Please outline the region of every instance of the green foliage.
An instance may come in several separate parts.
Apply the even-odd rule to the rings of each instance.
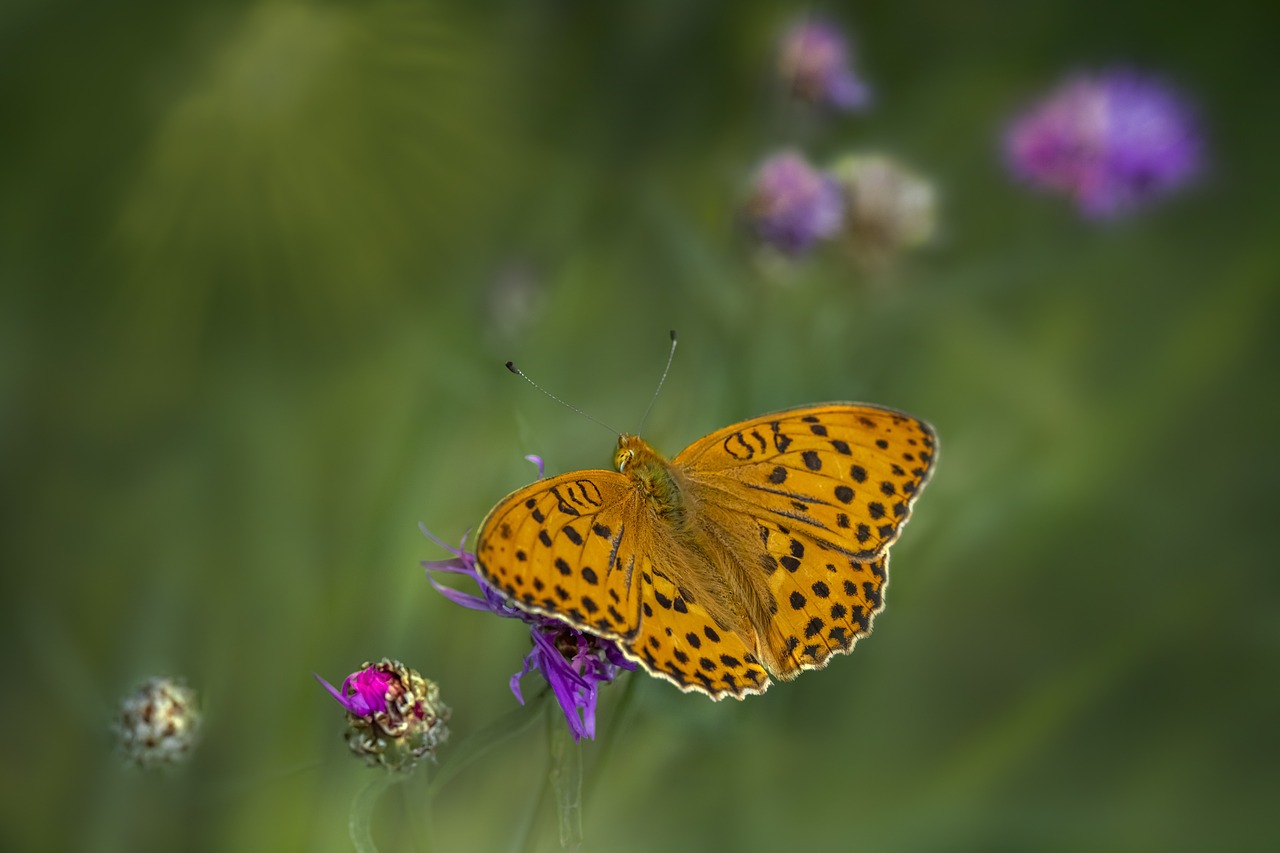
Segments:
[[[615,438],[515,381],[501,366],[510,357],[551,390],[621,430],[635,429],[677,328],[682,345],[645,437],[668,454],[716,427],[775,408],[832,398],[900,407],[934,423],[942,440],[937,474],[894,554],[887,610],[855,654],[748,701],[713,703],[646,679],[618,720],[619,685],[605,691],[599,720],[610,762],[592,775],[600,743],[583,745],[585,849],[1261,849],[1275,847],[1277,579],[1269,536],[1275,520],[1278,219],[1273,164],[1280,120],[1256,101],[1273,48],[1252,4],[1214,4],[1169,15],[1165,4],[866,4],[844,11],[878,107],[856,118],[799,118],[768,84],[773,37],[788,17],[772,3],[281,3],[18,4],[0,14],[6,126],[0,156],[0,462],[5,481],[3,602],[8,681],[0,847],[19,849],[349,850],[348,806],[371,777],[342,744],[342,712],[310,675],[339,679],[364,659],[398,657],[440,684],[457,746],[499,720],[512,736],[434,788],[433,850],[500,849],[527,834],[536,850],[559,846],[542,728],[520,730],[507,680],[527,650],[527,628],[454,607],[428,587],[418,561],[445,557],[416,526],[455,542],[532,471],[523,454],[543,454],[550,472],[608,465]],[[1079,222],[1067,202],[1026,193],[1003,175],[995,139],[1021,100],[1094,58],[1130,60],[1171,76],[1202,103],[1215,169],[1199,190],[1112,227]],[[795,142],[823,163],[849,149],[898,154],[940,186],[940,244],[885,271],[861,271],[830,250],[780,275],[753,265],[733,226],[748,171],[771,149]],[[189,765],[161,778],[121,767],[106,734],[114,701],[150,674],[181,675],[201,693],[205,739]],[[407,786],[368,815],[380,849],[407,849],[424,787]]]

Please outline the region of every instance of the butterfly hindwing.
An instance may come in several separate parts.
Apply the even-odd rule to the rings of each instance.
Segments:
[[[783,563],[767,579],[777,610],[766,629],[763,641],[769,649],[777,675],[784,679],[794,678],[801,670],[823,668],[832,654],[851,652],[857,640],[870,634],[874,617],[883,609],[887,584],[888,552],[872,558],[856,560],[829,549],[822,548],[819,543],[784,527],[775,534],[770,532],[767,548],[769,553],[776,554],[785,549],[787,557],[801,552],[801,563],[793,570]]]
[[[635,581],[639,584],[642,612],[640,631],[631,643],[624,645],[624,653],[654,675],[670,681],[686,692],[695,691],[705,693],[715,700],[731,695],[737,698],[766,691],[770,682],[766,671],[754,653],[736,633],[717,625],[690,590],[680,588],[644,554],[639,560]]]

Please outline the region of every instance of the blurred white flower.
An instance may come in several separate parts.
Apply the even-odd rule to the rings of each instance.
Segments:
[[[830,170],[843,193],[845,214],[843,229],[846,241],[857,256],[866,261],[878,262],[887,260],[900,251],[926,243],[935,233],[936,193],[932,184],[909,170],[888,155],[867,154],[845,156]]]
[[[121,751],[126,758],[142,767],[175,765],[187,759],[197,743],[201,722],[195,691],[179,681],[157,676],[148,680],[120,702],[118,718],[113,727]]]

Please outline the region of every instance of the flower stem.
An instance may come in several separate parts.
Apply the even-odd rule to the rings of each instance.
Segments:
[[[354,797],[349,815],[348,826],[349,835],[358,853],[378,853],[378,849],[372,838],[371,827],[373,812],[377,802],[385,791],[403,779],[403,774],[388,772],[380,772]]]
[[[457,745],[450,744],[448,756],[436,770],[427,790],[429,796],[436,794],[447,782],[464,769],[508,740],[522,734],[536,722],[546,708],[546,690],[529,700],[527,705],[515,707],[479,731],[472,734]]]
[[[410,838],[412,843],[411,849],[418,851],[429,851],[434,849],[434,824],[430,789],[426,784],[427,767],[423,765],[417,769],[415,775],[422,777],[411,783],[406,782],[400,786]]]
[[[625,678],[625,682],[622,686],[622,691],[606,729],[607,735],[602,734],[597,737],[598,750],[592,764],[591,777],[588,787],[588,796],[593,799],[603,777],[615,745],[618,740],[618,730],[631,706],[636,692],[636,686],[640,680],[634,672]]]
[[[548,732],[551,760],[550,780],[555,794],[559,821],[561,847],[568,851],[579,851],[583,840],[582,821],[582,747],[580,742],[574,740],[571,733],[560,716],[548,713]]]

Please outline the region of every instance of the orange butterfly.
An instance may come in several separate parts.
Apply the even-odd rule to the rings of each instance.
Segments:
[[[478,536],[476,557],[481,574],[521,609],[551,617],[616,642],[627,657],[686,691],[702,692],[714,699],[764,693],[772,677],[790,681],[803,670],[823,668],[832,654],[851,651],[856,640],[870,633],[874,616],[883,608],[890,545],[896,540],[933,468],[937,437],[929,424],[894,410],[866,404],[827,403],[763,415],[713,432],[668,461],[637,436],[621,435],[614,458],[617,471],[583,470],[538,481],[507,496],[486,516]]]

